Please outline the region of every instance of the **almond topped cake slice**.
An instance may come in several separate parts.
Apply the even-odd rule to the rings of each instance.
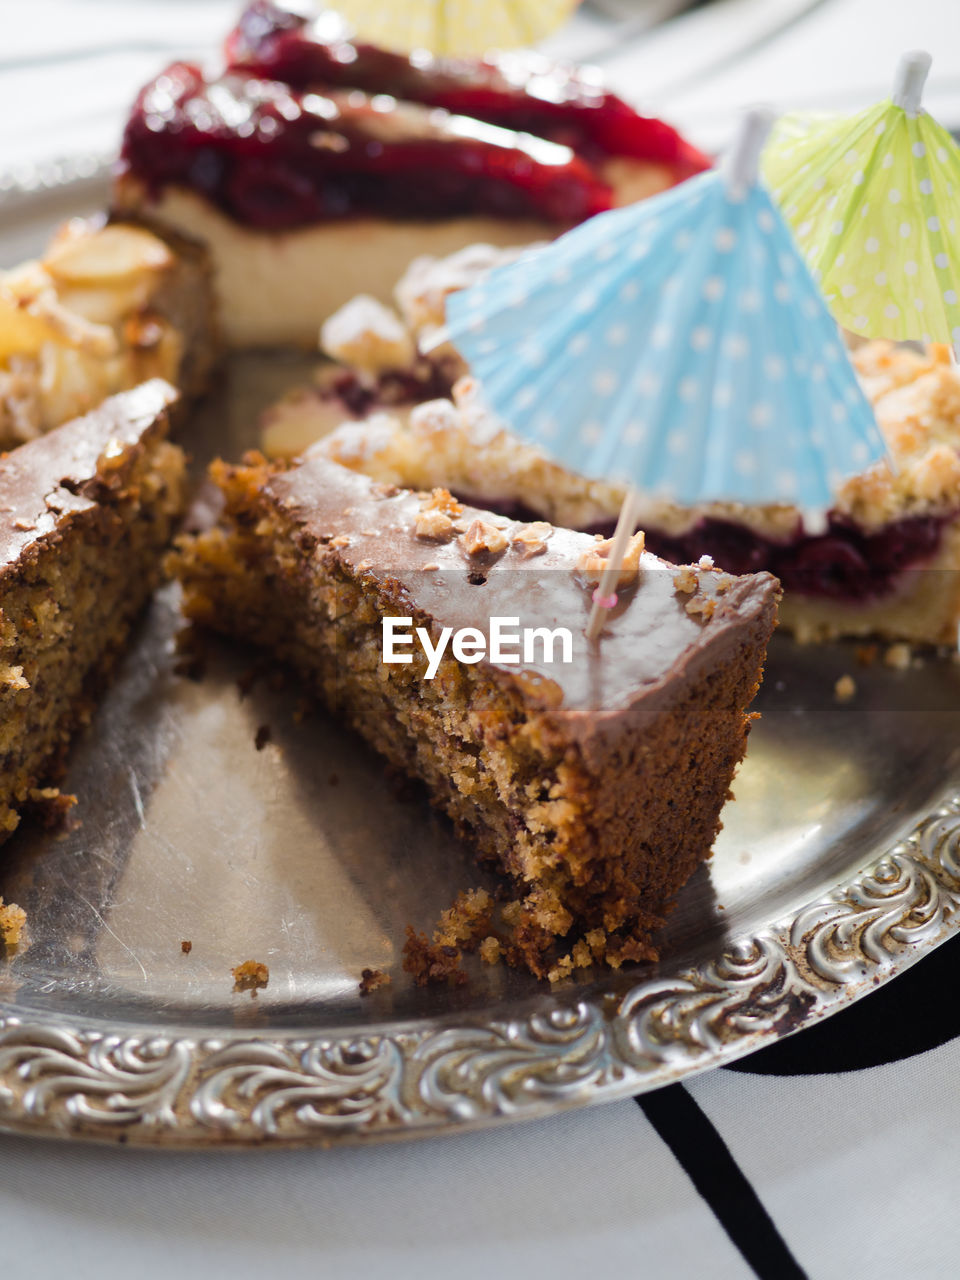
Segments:
[[[540,975],[563,972],[589,955],[614,964],[655,955],[650,939],[674,896],[711,849],[736,766],[742,758],[766,646],[775,623],[778,585],[768,574],[731,577],[707,566],[676,569],[644,551],[639,533],[624,564],[620,601],[597,645],[587,641],[584,628],[608,543],[540,522],[523,524],[463,506],[441,489],[427,494],[380,485],[312,451],[293,466],[271,465],[256,455],[244,466],[213,465],[212,476],[224,496],[224,513],[215,529],[182,538],[171,563],[184,588],[184,612],[194,622],[261,645],[296,668],[303,680],[398,769],[425,782],[433,802],[451,816],[460,835],[508,879],[514,899],[509,957]],[[493,647],[498,618],[523,641],[514,657]]]
[[[782,582],[781,624],[805,642],[857,635],[936,645],[955,645],[960,614],[960,373],[945,348],[918,352],[877,341],[857,348],[852,357],[889,447],[893,467],[882,461],[837,486],[824,528],[812,528],[796,507],[715,503],[689,508],[649,499],[639,515],[649,550],[677,564],[708,556],[729,573],[769,570]],[[384,411],[363,422],[345,423],[315,447],[326,455],[377,480],[420,488],[443,484],[463,499],[511,515],[545,519],[590,532],[611,533],[623,500],[622,486],[588,479],[567,470],[499,425],[483,409],[476,385],[467,379],[458,384],[453,402],[442,400],[418,406],[404,420]]]
[[[172,233],[162,237],[137,225],[73,219],[61,228],[41,258],[0,272],[0,449],[12,447],[44,433],[93,408],[108,396],[159,376],[177,386],[187,400],[205,391],[217,354],[213,295],[207,253],[198,245]]]
[[[46,785],[56,781],[72,734],[87,718],[100,684],[122,648],[133,621],[159,579],[161,558],[183,511],[186,494],[184,453],[167,439],[169,413],[177,398],[174,389],[159,379],[108,399],[92,413],[67,423],[0,458],[0,841],[17,827],[21,810],[56,798]]]

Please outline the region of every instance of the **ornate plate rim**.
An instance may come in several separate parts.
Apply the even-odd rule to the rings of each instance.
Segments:
[[[902,839],[864,864],[858,874],[770,926],[728,942],[721,953],[693,966],[628,982],[623,978],[586,994],[555,989],[549,1010],[491,1019],[450,1016],[429,1024],[397,1023],[372,1032],[311,1037],[293,1033],[164,1036],[121,1025],[108,1032],[90,1019],[40,1018],[26,1021],[0,1002],[0,1132],[177,1147],[331,1144],[436,1134],[537,1117],[633,1095],[731,1061],[836,1012],[900,972],[960,929],[960,791],[955,787]],[[97,181],[109,165],[103,156],[84,156],[0,174],[0,216],[12,207]]]
[[[960,928],[960,798],[957,793],[920,821],[909,835],[866,864],[856,876],[766,929],[731,940],[719,955],[676,973],[643,978],[618,995],[600,992],[578,998],[558,991],[550,1011],[499,1019],[447,1018],[435,1025],[398,1024],[382,1032],[312,1037],[292,1034],[251,1037],[236,1032],[216,1037],[107,1033],[92,1024],[59,1019],[24,1021],[0,1007],[0,1129],[10,1132],[172,1146],[327,1144],[436,1133],[541,1116],[642,1092],[733,1060],[839,1010],[912,964]]]

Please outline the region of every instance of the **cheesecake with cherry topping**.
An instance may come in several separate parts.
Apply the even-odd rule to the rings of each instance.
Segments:
[[[174,63],[141,91],[127,124],[112,198],[114,210],[178,229],[208,243],[216,263],[226,337],[237,345],[313,344],[319,323],[358,293],[387,300],[390,287],[412,259],[425,252],[445,255],[481,239],[503,247],[552,237],[598,212],[660,191],[707,166],[707,161],[668,126],[639,114],[584,75],[533,58],[525,68],[509,58],[475,61],[402,57],[353,42],[327,11],[312,23],[274,4],[252,5],[227,43],[227,69],[213,75],[190,63]]]

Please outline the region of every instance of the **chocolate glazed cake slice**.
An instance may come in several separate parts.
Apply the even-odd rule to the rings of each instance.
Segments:
[[[507,958],[543,976],[602,959],[613,965],[656,955],[650,939],[675,893],[710,851],[749,728],[747,709],[759,684],[766,645],[775,623],[778,583],[766,574],[735,578],[707,568],[674,568],[642,551],[642,535],[635,536],[618,607],[597,647],[583,635],[592,589],[608,543],[540,522],[525,525],[460,505],[441,489],[429,495],[377,484],[313,452],[286,470],[256,458],[241,468],[216,463],[212,473],[225,498],[219,527],[182,540],[172,559],[189,619],[234,636],[244,636],[292,664],[318,693],[397,768],[424,781],[435,804],[451,816],[460,835],[508,878],[513,890]],[[511,619],[511,631],[569,629],[569,651],[557,640],[549,653],[543,635],[517,657],[455,655],[449,643],[433,666],[417,642],[404,649],[411,661],[385,662],[384,618],[406,619],[428,637],[428,648],[471,627],[488,638],[495,618]]]
[[[108,399],[94,412],[67,423],[0,458],[0,841],[15,830],[24,807],[57,803],[57,794],[45,785],[56,780],[71,736],[88,715],[100,684],[122,648],[134,620],[160,577],[160,560],[183,509],[185,494],[184,453],[167,440],[168,412],[178,394],[166,382],[155,380]]]

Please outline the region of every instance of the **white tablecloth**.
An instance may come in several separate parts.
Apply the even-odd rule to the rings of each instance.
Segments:
[[[228,1154],[164,1154],[0,1138],[0,1264],[4,1275],[99,1280],[112,1276],[165,1277],[361,1276],[389,1278],[527,1276],[564,1280],[602,1274],[665,1279],[808,1275],[824,1280],[948,1277],[960,1274],[960,1219],[954,1210],[960,1159],[960,1047],[955,982],[960,942],[950,945],[850,1012],[746,1064],[747,1071],[720,1070],[638,1102],[630,1100],[538,1123],[423,1143],[345,1150]],[[615,83],[668,114],[708,146],[723,141],[740,106],[762,98],[784,105],[852,105],[884,93],[896,57],[905,47],[928,46],[937,54],[930,104],[952,126],[960,124],[960,0],[720,0],[607,61]],[[233,0],[137,4],[111,0],[7,0],[0,65],[0,169],[81,151],[104,154],[114,147],[126,107],[141,82],[174,53],[208,53],[236,10]],[[568,55],[596,43],[597,24],[584,14],[553,46]],[[769,26],[797,13],[794,26],[756,37],[749,52],[737,48],[762,11]]]

